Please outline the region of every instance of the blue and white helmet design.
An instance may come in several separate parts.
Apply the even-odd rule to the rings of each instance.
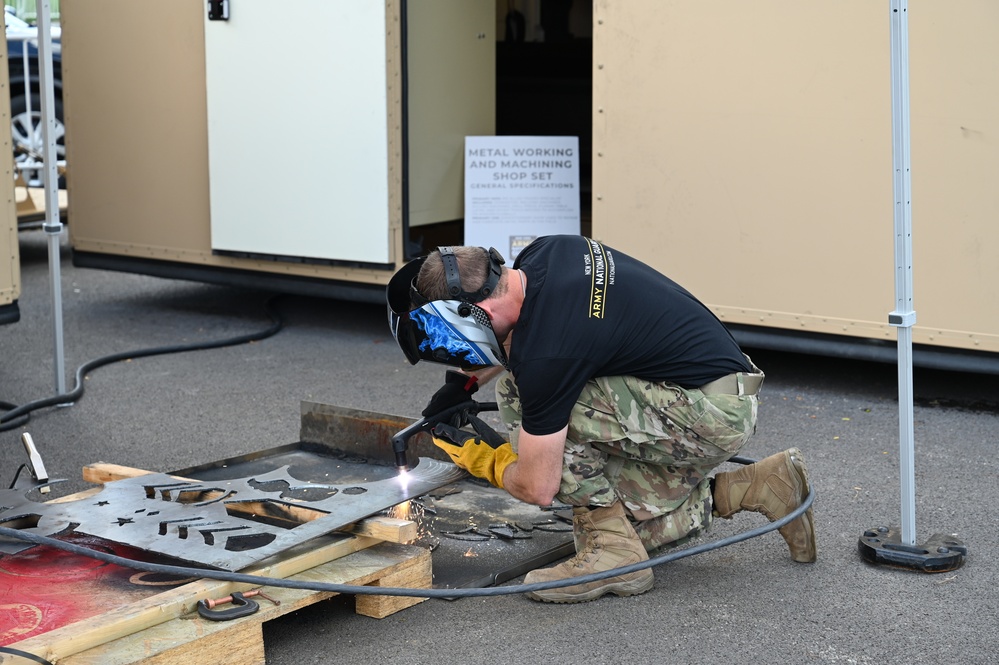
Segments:
[[[449,247],[441,248],[441,257],[445,263],[449,289],[458,297],[454,299],[427,301],[416,289],[415,280],[426,257],[412,261],[397,272],[390,281],[387,291],[389,322],[392,334],[412,365],[423,360],[472,370],[493,365],[507,366],[505,351],[496,336],[487,313],[475,304],[492,293],[501,273],[503,260],[494,249],[488,251],[490,262],[490,275],[485,285],[476,293],[465,292],[460,287],[452,288],[452,281],[458,282],[457,262]]]

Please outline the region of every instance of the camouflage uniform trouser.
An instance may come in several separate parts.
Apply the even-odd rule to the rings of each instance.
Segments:
[[[620,499],[634,520],[636,530],[649,552],[669,544],[678,545],[709,526],[713,515],[709,472],[739,452],[756,430],[758,403],[757,395],[704,394],[698,389],[685,389],[670,383],[656,383],[627,376],[590,379],[576,402],[569,421],[558,501],[575,506],[607,506]],[[512,375],[508,372],[499,379],[495,389],[500,415],[509,431],[512,445],[516,451],[522,414],[518,391]]]

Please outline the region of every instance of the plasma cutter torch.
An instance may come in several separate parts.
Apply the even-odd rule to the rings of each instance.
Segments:
[[[441,422],[447,422],[456,427],[461,427],[467,424],[467,416],[489,411],[499,410],[496,402],[477,402],[473,400],[469,400],[451,407],[433,415],[425,417],[400,431],[392,437],[392,444],[396,466],[401,473],[409,470],[407,455],[408,444],[411,437],[421,432],[428,432]]]

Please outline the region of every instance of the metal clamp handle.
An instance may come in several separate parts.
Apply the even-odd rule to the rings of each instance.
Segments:
[[[232,594],[230,601],[233,607],[222,610],[212,610],[209,601],[203,599],[198,602],[198,614],[204,618],[213,621],[225,621],[250,615],[256,612],[259,608],[259,604],[252,600],[247,600],[241,592],[236,592]]]

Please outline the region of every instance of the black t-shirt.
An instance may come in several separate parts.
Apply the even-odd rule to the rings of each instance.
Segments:
[[[655,381],[668,381],[684,387],[698,387],[727,374],[751,370],[734,339],[714,314],[685,289],[645,264],[618,251],[582,236],[548,236],[539,238],[521,252],[513,265],[527,275],[527,295],[513,333],[509,364],[517,383],[523,410],[523,430],[540,436],[558,431],[567,424],[573,404],[587,381],[595,377],[627,375]]]

